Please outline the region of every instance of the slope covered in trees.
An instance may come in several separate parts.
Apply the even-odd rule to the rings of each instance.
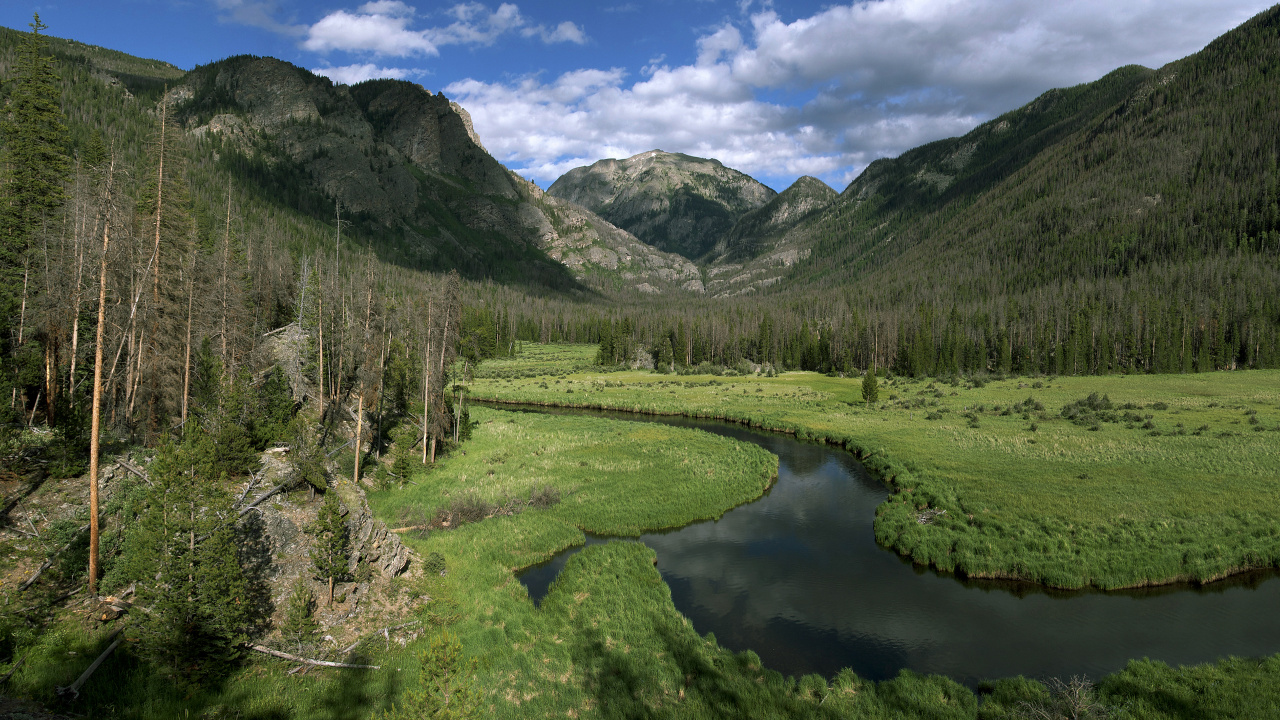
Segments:
[[[842,193],[841,201],[805,227],[815,258],[793,276],[793,283],[815,288],[855,287],[859,303],[893,307],[898,326],[893,338],[896,367],[919,374],[955,367],[1102,373],[1130,368],[1168,372],[1277,364],[1280,282],[1280,178],[1274,129],[1280,119],[1280,9],[1271,9],[1196,54],[1155,71],[1125,67],[1089,85],[1049,92],[1025,107],[990,121],[962,138],[941,141],[872,165]]]
[[[1272,8],[1196,53],[1157,70],[1124,67],[1093,83],[1046,93],[1035,101],[984,124],[965,136],[931,143],[896,158],[876,161],[832,202],[770,241],[798,260],[789,273],[763,260],[708,268],[711,295],[736,293],[730,303],[674,306],[662,299],[632,318],[638,342],[655,345],[697,324],[685,357],[731,366],[743,359],[823,371],[863,369],[871,365],[917,375],[969,372],[1061,373],[1185,372],[1280,365],[1280,151],[1274,130],[1280,120],[1280,8]]]

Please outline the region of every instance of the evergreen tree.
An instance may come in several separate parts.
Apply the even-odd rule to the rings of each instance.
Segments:
[[[65,183],[69,174],[69,161],[66,153],[67,133],[63,120],[53,56],[46,54],[46,42],[40,31],[46,28],[37,13],[18,50],[14,74],[16,82],[0,124],[0,136],[4,143],[4,162],[7,172],[0,189],[0,311],[7,318],[17,295],[19,269],[34,234],[46,223],[53,222],[53,214],[61,206],[65,196]]]
[[[317,580],[327,579],[329,584],[328,599],[329,605],[333,602],[335,582],[346,580],[349,576],[350,554],[350,543],[349,532],[340,510],[336,492],[332,490],[326,493],[312,530],[317,539],[310,553]]]
[[[314,618],[316,603],[314,595],[308,583],[300,578],[294,586],[289,598],[284,622],[281,628],[282,637],[301,652],[305,643],[315,635],[320,629]]]
[[[870,406],[878,401],[878,384],[876,376],[876,370],[874,365],[868,369],[864,377],[862,385],[862,393],[864,401]]]
[[[137,583],[137,605],[150,609],[135,620],[139,653],[163,672],[185,682],[197,683],[234,659],[253,629],[251,590],[240,562],[233,526],[234,513],[230,496],[215,480],[202,474],[193,435],[202,434],[196,429],[181,446],[165,441],[150,467],[151,486],[142,507],[127,536],[122,557],[107,584]]]
[[[479,717],[482,696],[474,686],[474,678],[478,665],[474,657],[469,663],[463,660],[461,644],[456,636],[446,631],[434,638],[428,650],[419,654],[419,686],[407,690],[402,703],[382,715],[383,720],[417,720],[425,718],[436,720],[457,720]]]

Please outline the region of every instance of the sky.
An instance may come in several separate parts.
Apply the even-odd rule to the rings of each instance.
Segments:
[[[2,0],[0,25],[24,29],[37,11],[51,34],[172,63],[186,69],[237,54],[271,55],[347,84],[376,77],[404,78],[457,101],[468,110],[485,148],[505,165],[545,187],[573,167],[658,149],[717,159],[781,191],[802,175],[814,175],[840,191],[871,162],[940,138],[956,136],[1051,89],[1095,80],[1118,67],[1135,63],[1154,68],[1190,54],[1269,6],[1270,0],[876,0],[841,5],[807,0],[637,0],[488,2],[235,0]]]

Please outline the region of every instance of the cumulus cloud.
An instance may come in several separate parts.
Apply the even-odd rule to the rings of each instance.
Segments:
[[[305,49],[322,53],[334,50],[370,52],[377,55],[403,56],[416,55],[438,55],[437,46],[423,32],[407,29],[413,15],[405,13],[368,12],[371,6],[367,5],[354,14],[341,10],[330,13],[308,29],[306,39],[302,45]],[[369,5],[403,5],[393,3],[372,3]]]
[[[445,25],[416,29],[417,9],[399,0],[377,0],[364,4],[355,11],[337,10],[329,13],[307,29],[302,48],[316,52],[340,51],[398,57],[439,55],[439,47],[450,45],[491,45],[504,35],[515,33],[550,44],[565,42],[583,44],[588,40],[584,30],[573,22],[565,21],[553,27],[532,24],[513,3],[502,3],[494,11],[477,2],[466,2],[449,7],[443,14],[453,21]],[[222,3],[241,0],[217,0]]]
[[[1260,0],[1227,0],[1211,4],[1193,0],[1148,1],[1078,0],[1050,4],[1036,0],[883,0],[828,7],[809,17],[786,19],[769,3],[740,2],[743,15],[699,37],[693,64],[671,67],[661,57],[640,69],[636,79],[622,69],[575,71],[547,81],[536,75],[502,82],[459,81],[445,89],[467,107],[487,146],[502,160],[539,181],[551,181],[567,168],[604,157],[622,157],[656,148],[709,156],[761,177],[790,178],[814,173],[838,185],[848,182],[870,162],[938,138],[957,135],[1048,90],[1093,80],[1126,63],[1155,67],[1191,53],[1266,7]]]
[[[310,71],[317,75],[327,77],[339,84],[351,85],[368,80],[378,78],[402,79],[419,71],[409,69],[392,67],[381,67],[371,63],[332,67],[314,68]]]

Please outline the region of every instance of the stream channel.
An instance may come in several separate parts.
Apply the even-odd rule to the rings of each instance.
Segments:
[[[888,495],[887,489],[845,450],[724,422],[612,412],[495,406],[501,409],[578,414],[697,428],[761,446],[779,457],[778,482],[764,497],[726,512],[718,521],[700,521],[678,529],[642,535],[638,540],[656,551],[658,571],[671,589],[674,603],[700,633],[713,632],[720,645],[736,651],[755,650],[766,667],[790,676],[818,672],[829,679],[846,666],[864,678],[883,681],[902,669],[947,675],[972,687],[982,680],[1018,675],[1042,678],[1085,675],[1094,680],[1123,668],[1129,659],[1146,657],[1176,665],[1213,661],[1227,656],[1260,657],[1280,650],[1280,574],[1271,571],[1243,575],[1200,587],[1185,584],[1126,591],[1058,591],[1027,583],[967,580],[915,566],[874,541],[874,510]],[[575,547],[519,574],[535,603],[541,600]],[[610,539],[588,536],[588,546]]]

